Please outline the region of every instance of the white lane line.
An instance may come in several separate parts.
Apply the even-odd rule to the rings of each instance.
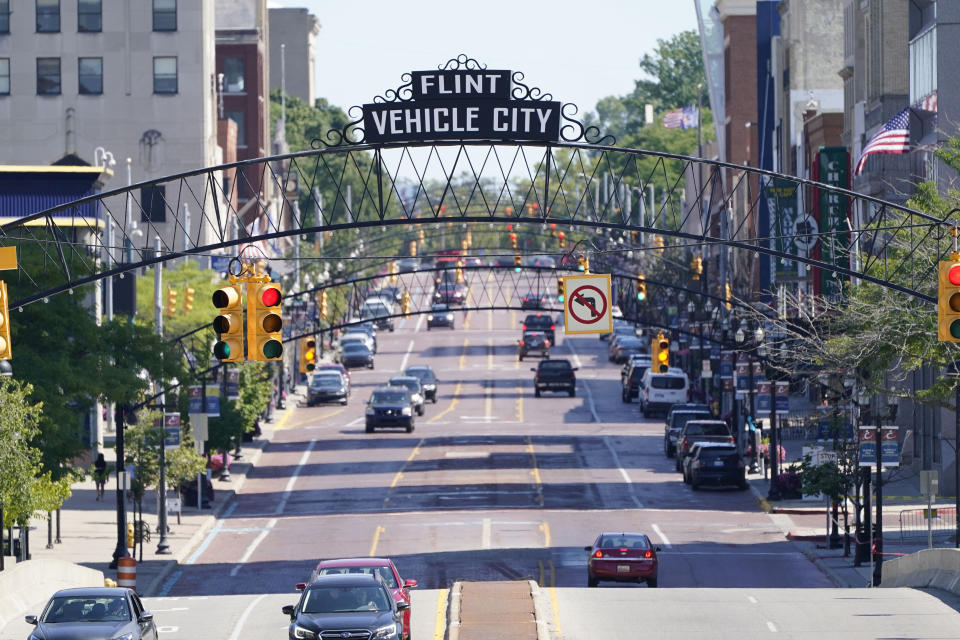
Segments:
[[[418,318],[417,322],[414,328],[414,332],[419,332],[421,329],[421,327],[425,317],[425,314],[420,314]]]
[[[408,346],[399,368],[399,372],[403,372],[406,368],[411,353],[414,346],[414,340],[411,340]]]
[[[653,524],[652,528],[657,535],[663,543],[667,548],[671,548],[672,545],[667,537],[663,532],[658,526],[657,524]]]
[[[236,624],[228,640],[239,640],[244,625],[248,617],[249,617],[253,610],[268,594],[262,594],[254,599],[243,612]]]
[[[778,631],[777,627],[775,626],[773,622],[767,620],[766,624],[769,630],[773,633],[777,633]]]
[[[604,443],[609,450],[614,460],[614,462],[626,484],[631,497],[633,500],[637,508],[643,508],[643,505],[635,494],[634,485],[625,470],[614,447],[611,444],[609,437],[604,437]]]
[[[482,525],[481,548],[484,549],[491,549],[491,518],[482,518]]]
[[[272,518],[267,524],[265,529],[255,538],[247,548],[243,555],[231,570],[230,575],[232,577],[236,576],[241,568],[249,559],[255,550],[275,526],[277,522],[277,518]]]
[[[601,421],[597,413],[592,391],[585,379],[581,375],[578,380],[586,393],[587,405],[595,422],[600,423]],[[578,369],[582,369],[582,364],[580,359],[574,348],[572,343],[566,340],[565,343],[571,351],[573,363]]]
[[[345,427],[349,427],[354,426],[365,420],[365,417],[360,417],[344,425]]]
[[[218,519],[216,523],[201,545],[184,561],[184,564],[194,564],[202,553],[206,550],[223,527],[225,522],[237,507],[238,502],[234,501]],[[169,583],[171,588],[175,581]]]
[[[311,439],[308,444],[306,449],[303,453],[300,460],[292,473],[283,492],[282,497],[275,511],[275,515],[282,515],[293,488],[295,482],[307,460],[317,439]]]
[[[758,601],[755,597],[751,596],[747,596],[748,601],[753,604],[757,604],[759,602]]]

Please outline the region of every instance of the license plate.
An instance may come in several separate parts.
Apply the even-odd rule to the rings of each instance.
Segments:
[[[724,466],[724,462],[721,460],[715,460],[713,464],[714,464],[715,467],[720,467]]]
[[[617,571],[620,572],[625,573],[630,571],[631,567],[628,565],[618,565],[617,567]]]

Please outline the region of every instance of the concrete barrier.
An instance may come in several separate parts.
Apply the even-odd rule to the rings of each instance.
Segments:
[[[82,566],[53,559],[36,559],[18,563],[7,563],[4,571],[0,572],[0,630],[14,619],[27,613],[41,613],[28,610],[48,598],[58,589],[89,586],[98,588],[104,584],[104,576],[102,572]]]
[[[935,587],[960,595],[960,549],[946,548],[924,550],[894,559],[885,560],[882,567],[881,587]]]

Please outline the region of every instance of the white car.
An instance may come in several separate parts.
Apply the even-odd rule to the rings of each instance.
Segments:
[[[350,340],[356,338],[360,338],[365,345],[374,353],[377,352],[375,339],[368,333],[362,330],[348,330],[342,334],[340,340],[341,344],[345,339]]]

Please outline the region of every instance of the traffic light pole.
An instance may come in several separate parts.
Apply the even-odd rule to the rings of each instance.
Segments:
[[[167,528],[166,479],[166,462],[165,455],[166,443],[165,394],[161,392],[158,398],[158,402],[161,407],[161,430],[159,458],[160,474],[159,482],[158,527],[160,537],[156,551],[159,556],[172,553],[166,540]],[[163,273],[162,262],[158,262],[155,267],[155,300],[156,330],[159,337],[163,337],[162,279]],[[159,256],[161,249],[161,241],[158,235],[155,240],[155,250]],[[164,386],[161,380],[160,389]]]

